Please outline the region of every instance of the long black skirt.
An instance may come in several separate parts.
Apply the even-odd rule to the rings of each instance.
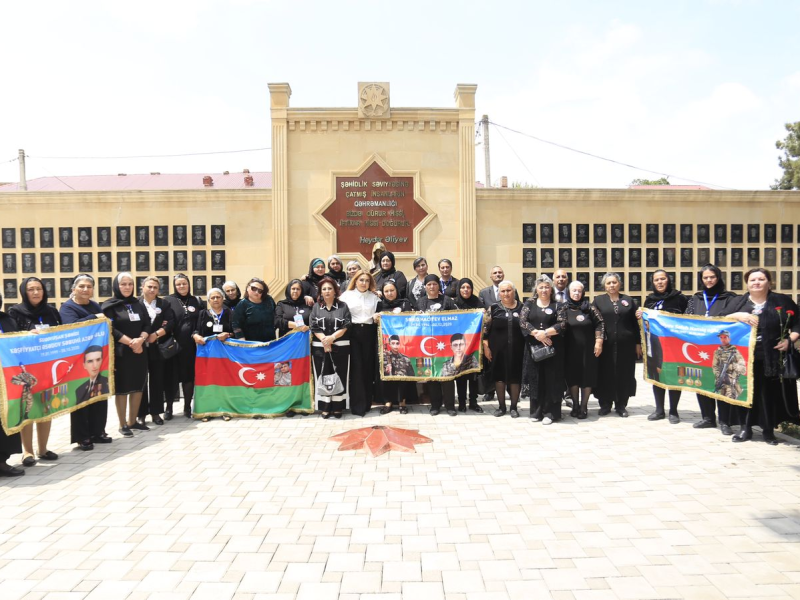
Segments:
[[[364,416],[371,408],[375,393],[376,359],[377,351],[376,324],[351,324],[348,330],[350,342],[351,366],[350,365],[349,386],[350,408],[352,415]]]
[[[800,424],[800,419],[798,415],[798,400],[796,380],[767,377],[764,374],[764,363],[760,361],[754,361],[753,368],[753,404],[751,408],[744,411],[744,421],[743,425],[747,427],[758,426],[763,430],[772,431],[782,422],[789,422],[795,424]]]
[[[8,460],[11,455],[22,453],[20,434],[7,435],[1,426],[0,428],[0,462],[4,462]]]

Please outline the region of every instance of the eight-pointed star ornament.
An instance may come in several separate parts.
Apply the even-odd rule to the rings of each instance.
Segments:
[[[373,426],[352,430],[332,436],[329,440],[340,442],[339,451],[354,450],[364,447],[371,453],[373,457],[379,456],[391,450],[396,450],[406,452],[415,452],[415,444],[432,442],[432,439],[421,435],[417,431],[386,426]]]

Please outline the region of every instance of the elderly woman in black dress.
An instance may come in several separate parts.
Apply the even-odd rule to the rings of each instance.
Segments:
[[[721,270],[713,264],[707,264],[700,271],[702,289],[689,298],[685,313],[691,315],[712,316],[721,316],[729,313],[728,305],[737,298],[737,294],[727,291]],[[733,435],[731,425],[739,422],[739,407],[734,406],[698,393],[697,398],[701,413],[701,420],[692,425],[696,429],[713,428],[717,426],[716,412],[718,412],[720,429],[723,435]]]
[[[225,306],[233,310],[241,299],[242,295],[238,285],[233,280],[229,280],[223,283],[222,289],[226,296],[224,302]]]
[[[384,404],[379,413],[383,415],[392,412],[393,404],[397,403],[401,414],[407,414],[406,398],[416,398],[416,390],[414,382],[379,380],[380,392],[384,400]],[[377,308],[377,313],[397,313],[413,311],[413,305],[407,298],[399,297],[397,287],[394,281],[388,279],[381,288],[382,296]],[[413,368],[408,359],[400,354],[400,337],[389,341],[390,350],[388,354],[384,354],[384,374],[388,376],[401,376],[414,377]]]
[[[163,425],[164,421],[159,415],[165,411],[167,375],[166,371],[168,362],[162,355],[158,345],[169,341],[175,326],[175,316],[169,303],[164,298],[159,297],[160,283],[157,277],[147,276],[142,283],[142,295],[139,300],[147,311],[152,330],[146,345],[146,352],[148,364],[148,372],[147,383],[144,388],[138,415],[138,421],[141,425],[145,425],[145,419],[148,414],[156,425]]]
[[[458,398],[458,411],[464,413],[467,409],[467,398],[469,402],[469,409],[480,414],[484,412],[481,406],[477,403],[478,389],[476,372],[461,376],[456,379],[456,387]],[[481,298],[474,293],[474,285],[471,279],[467,278],[461,278],[458,283],[458,293],[454,300],[457,308],[461,310],[471,310],[478,309],[485,310],[486,308]]]
[[[519,418],[518,403],[521,388],[523,359],[526,350],[525,338],[519,321],[523,306],[515,296],[515,287],[511,281],[504,280],[497,284],[499,301],[490,306],[484,322],[484,354],[489,361],[491,371],[488,375],[488,379],[493,381],[499,402],[499,408],[493,412],[495,417],[500,417],[506,414],[505,394],[508,388],[511,401],[510,417]]]
[[[175,317],[175,326],[173,335],[180,345],[180,352],[169,361],[165,367],[167,386],[167,404],[165,412],[165,419],[170,421],[173,417],[173,402],[178,399],[179,385],[182,389],[184,404],[184,415],[187,419],[192,417],[192,403],[194,391],[196,347],[192,337],[196,328],[197,318],[200,311],[206,304],[192,294],[189,278],[181,273],[173,277],[174,293],[164,298],[169,304]]]
[[[455,390],[454,381],[428,381],[423,386],[431,401],[430,415],[435,416],[439,414],[443,404],[449,416],[454,417],[458,415],[455,409]],[[417,301],[416,309],[422,312],[435,312],[456,310],[456,306],[452,298],[442,295],[439,278],[431,273],[425,279],[426,294]]]
[[[653,291],[645,300],[645,308],[676,314],[683,314],[686,310],[689,301],[680,291],[674,289],[666,271],[659,269],[653,273],[652,278]],[[660,381],[661,368],[656,366],[662,362],[655,355],[661,352],[661,342],[651,343],[649,333],[646,337],[646,346],[648,377],[656,381]],[[665,403],[666,389],[653,385],[653,391],[655,402],[655,411],[648,416],[648,420],[653,421],[665,419]],[[669,422],[673,424],[679,424],[678,405],[681,394],[681,390],[669,390]],[[636,313],[637,318],[641,318],[641,308]]]
[[[308,327],[311,311],[304,301],[302,281],[298,279],[293,279],[288,284],[285,291],[285,299],[278,302],[275,311],[274,324],[278,332],[279,338],[293,330],[298,328],[302,331],[306,331]]]
[[[800,323],[798,306],[790,296],[771,291],[772,277],[768,270],[754,267],[745,274],[747,293],[729,303],[726,310],[730,312],[729,316],[752,326],[757,326],[757,333],[753,366],[753,403],[751,408],[744,410],[742,427],[739,433],[732,436],[732,442],[744,442],[752,439],[753,426],[760,426],[764,441],[771,446],[779,444],[773,430],[784,421],[800,425],[798,412],[797,379],[783,376],[783,356],[800,337]]]
[[[113,296],[102,304],[102,312],[113,324],[112,332],[115,342],[115,364],[114,368],[115,386],[115,401],[120,426],[119,431],[124,437],[133,437],[132,429],[147,430],[147,426],[136,422],[140,402],[147,375],[147,358],[144,345],[153,330],[147,310],[136,298],[134,279],[130,273],[124,272],[117,275],[113,282]],[[126,407],[128,411],[126,420]]]
[[[328,269],[325,275],[335,281],[342,291],[346,288],[348,276],[344,269],[344,265],[337,255],[332,255],[328,258],[327,265]]]
[[[584,285],[579,281],[572,281],[568,287],[567,310],[567,319],[568,327],[565,338],[566,354],[565,369],[567,386],[574,401],[571,416],[580,419],[586,419],[588,415],[588,403],[592,390],[596,386],[598,377],[598,358],[602,355],[605,332],[605,325],[602,317],[598,311],[585,297]]]
[[[382,287],[383,283],[391,279],[395,282],[400,295],[402,297],[406,296],[407,280],[403,272],[396,269],[395,262],[395,257],[392,252],[386,251],[380,258],[380,270],[375,276],[375,283],[379,291]]]
[[[61,325],[61,319],[58,311],[48,304],[48,297],[41,280],[35,277],[30,277],[23,280],[19,289],[22,302],[10,308],[8,312],[9,317],[15,320],[19,331],[38,331],[51,327]],[[52,421],[36,423],[38,446],[37,456],[42,460],[53,461],[58,459],[58,455],[47,448]],[[33,426],[29,424],[21,430],[21,436],[23,451],[23,466],[32,466],[37,463],[33,453]]]
[[[11,456],[22,452],[21,443],[19,434],[7,435],[2,427],[0,427],[0,477],[13,477],[25,475],[24,469],[9,465],[8,461]],[[0,311],[0,334],[9,333],[13,333],[18,330],[15,320],[10,317],[4,312]],[[2,308],[3,302],[2,294],[0,297],[0,309]]]
[[[339,288],[331,278],[323,278],[319,283],[319,297],[312,309],[310,327],[313,338],[311,351],[315,382],[323,374],[331,374],[335,371],[343,385],[343,392],[331,396],[320,394],[320,386],[315,385],[315,400],[324,420],[332,416],[337,419],[342,417],[342,412],[349,400],[348,386],[349,372],[350,344],[348,333],[351,319],[348,305],[339,300]]]
[[[523,306],[520,316],[520,328],[527,341],[525,356],[525,375],[530,391],[531,405],[530,418],[548,425],[561,419],[561,404],[564,382],[564,358],[563,337],[567,326],[566,304],[557,305],[553,297],[553,281],[543,274],[536,280],[533,295]],[[533,350],[537,347],[552,347],[554,351],[550,357],[536,362],[533,357]]]
[[[636,394],[635,362],[642,354],[638,324],[636,317],[637,306],[631,297],[621,293],[621,277],[616,273],[605,273],[601,281],[606,293],[595,298],[593,304],[603,318],[605,325],[606,339],[600,359],[598,387],[595,394],[600,404],[599,416],[604,416],[610,413],[613,406],[620,417],[628,417],[627,406],[629,397]]]

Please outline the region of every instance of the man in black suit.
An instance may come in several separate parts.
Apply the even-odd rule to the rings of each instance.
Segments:
[[[91,398],[109,393],[108,379],[100,374],[103,360],[103,349],[101,346],[93,345],[85,349],[83,364],[88,376],[88,380],[76,389],[76,404],[83,403]]]

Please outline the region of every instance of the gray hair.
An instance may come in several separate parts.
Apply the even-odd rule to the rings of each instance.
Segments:
[[[75,290],[79,282],[85,280],[89,281],[94,287],[95,281],[91,275],[84,273],[82,273],[77,275],[74,279],[71,288],[72,292]]]
[[[548,276],[543,274],[541,275],[535,280],[534,285],[532,297],[534,298],[538,298],[538,295],[536,291],[541,283],[545,283],[549,286],[551,290],[551,295],[554,288],[553,280]]]
[[[225,281],[222,286],[224,288],[223,289],[227,286],[233,286],[233,287],[238,289],[238,286],[235,281],[231,280],[227,280],[229,281]]]
[[[504,280],[500,282],[497,285],[498,289],[498,291],[501,286],[506,285],[510,285],[512,288],[512,290],[516,291],[516,288],[513,282],[509,280]]]
[[[608,272],[603,275],[601,280],[601,284],[605,289],[605,285],[608,279],[613,278],[617,279],[621,289],[622,285],[622,278],[618,273],[614,272]]]
[[[580,286],[581,289],[585,289],[584,285],[581,281],[575,280],[568,285],[568,289],[571,291],[574,285],[575,287]]]
[[[135,283],[135,279],[132,274],[131,272],[122,272],[117,275],[116,280],[118,284],[121,283],[121,282],[124,277],[128,277],[129,278]]]
[[[219,293],[223,297],[223,301],[226,297],[226,295],[223,290],[217,287],[213,287],[207,292],[206,297],[208,298],[215,292]]]

